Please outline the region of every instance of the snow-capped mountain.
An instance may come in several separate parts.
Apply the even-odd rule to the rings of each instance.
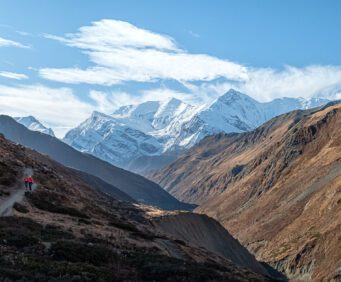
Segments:
[[[308,100],[301,98],[286,98],[276,99],[270,102],[262,103],[255,100],[247,95],[231,89],[226,93],[218,98],[211,104],[196,113],[194,117],[189,121],[183,123],[181,133],[177,140],[180,147],[189,148],[198,142],[206,136],[222,132],[242,132],[251,130],[259,126],[274,117],[287,112],[298,109],[305,109],[318,106],[330,102],[326,99],[314,99]]]
[[[32,116],[27,116],[25,117],[16,117],[14,118],[15,120],[29,129],[33,131],[36,131],[53,136],[54,138],[55,136],[55,135],[52,129],[46,127],[34,117]]]
[[[309,100],[301,98],[283,98],[264,103],[259,102],[244,94],[232,89],[210,104],[198,106],[193,106],[173,98],[164,102],[151,101],[135,105],[123,106],[110,115],[95,112],[84,122],[79,126],[66,134],[64,141],[78,150],[90,153],[111,163],[128,169],[134,161],[139,159],[139,164],[144,163],[141,159],[158,157],[164,155],[169,156],[194,145],[207,136],[221,132],[242,132],[252,130],[277,115],[297,109],[306,109],[327,103],[329,100],[316,98]]]
[[[124,122],[125,118],[117,118],[94,111],[90,118],[85,121],[81,125],[67,133],[64,139],[66,143],[83,152],[91,153],[96,156],[100,156],[100,158],[109,162],[123,167],[126,162],[141,156],[147,156],[160,155],[162,152],[162,144],[154,137],[145,133],[138,128],[144,128],[147,124],[147,122],[142,114],[135,119],[130,120],[128,119]]]

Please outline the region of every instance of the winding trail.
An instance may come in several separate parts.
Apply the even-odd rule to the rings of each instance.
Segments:
[[[9,197],[5,198],[7,199],[0,200],[0,216],[8,216],[12,215],[13,211],[13,206],[15,202],[21,202],[24,198],[26,190],[23,182],[21,181],[16,184],[16,187]],[[32,168],[25,168],[23,172],[23,175],[32,175],[33,177],[33,172]],[[36,188],[36,185],[34,184],[33,183],[32,190],[33,192]]]

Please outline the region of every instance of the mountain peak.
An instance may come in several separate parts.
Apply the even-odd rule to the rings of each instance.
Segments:
[[[19,123],[23,125],[29,129],[33,131],[35,131],[42,132],[42,133],[50,135],[54,137],[55,136],[53,130],[50,128],[45,127],[42,123],[33,116],[31,115],[23,117],[15,117],[14,119]]]
[[[217,99],[217,100],[222,101],[232,101],[243,100],[247,100],[252,101],[258,103],[256,100],[249,96],[243,93],[231,88],[224,94]]]
[[[100,117],[107,117],[109,116],[104,113],[94,110],[91,115],[91,118]]]
[[[29,116],[19,117],[15,117],[16,120],[19,121],[17,120],[24,121],[39,122],[34,116],[30,115]]]
[[[234,89],[230,88],[227,92],[216,99],[211,105],[219,104],[220,103],[227,104],[227,105],[236,103],[241,102],[258,103],[256,104],[260,103],[251,97]]]
[[[184,102],[178,99],[179,98],[172,97],[166,100],[167,105],[168,104],[175,104],[177,105],[182,103]]]
[[[231,88],[224,94],[237,95],[242,94],[242,93],[233,88]]]

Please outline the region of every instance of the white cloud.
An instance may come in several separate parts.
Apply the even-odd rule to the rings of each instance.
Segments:
[[[128,47],[137,48],[150,48],[171,50],[176,51],[178,49],[174,40],[168,36],[155,33],[151,31],[139,28],[127,22],[116,20],[102,19],[104,20],[93,22],[91,26],[86,26],[79,28],[79,33],[69,33],[62,37],[47,34],[46,37],[60,41],[70,46],[88,50],[97,51],[109,52],[114,48],[124,48]]]
[[[246,79],[244,68],[235,64],[205,55],[195,55],[184,53],[168,53],[156,50],[119,49],[105,54],[98,52],[92,52],[89,54],[92,61],[96,63],[98,66],[86,69],[70,68],[62,69],[46,68],[40,69],[40,75],[47,79],[53,80],[66,83],[82,83],[106,85],[110,86],[125,81],[150,82],[159,79],[173,79],[179,81],[189,81],[204,80],[208,81],[222,76],[231,79],[240,80],[243,75]]]
[[[30,46],[26,45],[23,44],[12,40],[6,39],[2,37],[0,37],[0,47],[11,47],[26,48],[30,48]]]
[[[275,98],[286,97],[302,97],[307,98],[319,95],[331,98],[335,98],[331,94],[336,90],[340,91],[341,87],[341,66],[310,66],[303,68],[299,68],[288,66],[282,70],[266,69],[251,69],[249,72],[248,78],[245,82],[239,83],[235,83],[235,87],[245,93],[250,95],[256,99],[262,101],[268,101]]]
[[[12,116],[22,116],[33,115],[48,126],[55,128],[65,127],[64,129],[59,131],[60,137],[69,128],[74,127],[86,119],[91,113],[94,108],[93,105],[83,102],[74,95],[71,89],[67,88],[51,88],[39,85],[19,86],[10,86],[0,85],[0,113]]]
[[[341,66],[310,66],[299,68],[291,66],[286,66],[282,69],[262,68],[253,68],[205,54],[192,54],[179,47],[177,43],[172,37],[137,27],[127,22],[112,20],[101,20],[80,28],[77,33],[69,33],[62,37],[47,34],[46,37],[59,41],[69,46],[81,49],[93,65],[85,69],[77,68],[43,68],[39,70],[40,75],[46,79],[72,84],[79,84],[83,83],[110,86],[130,81],[139,82],[155,82],[157,91],[165,91],[159,88],[159,82],[163,80],[175,80],[183,84],[187,87],[191,97],[196,95],[196,102],[202,101],[206,103],[222,94],[230,88],[235,88],[261,101],[266,101],[280,97],[311,97],[320,93],[326,96],[337,97],[335,93],[339,93],[341,88]],[[135,95],[118,92],[123,102],[127,96],[137,100]],[[147,98],[146,93],[140,91],[141,100]],[[183,92],[181,97],[185,97]]]
[[[20,80],[28,79],[28,76],[24,74],[12,72],[2,71],[0,71],[0,76],[3,77],[11,79]]]
[[[89,94],[89,97],[94,101],[96,105],[96,109],[101,112],[109,114],[111,113],[117,108],[122,105],[122,103],[126,102],[125,98],[122,101],[120,97],[129,96],[131,96],[129,94],[122,92],[115,92],[107,93],[99,91],[91,90]]]
[[[109,114],[121,106],[126,105],[134,105],[142,103],[148,101],[163,101],[172,98],[176,98],[189,103],[195,103],[195,96],[191,93],[186,93],[180,92],[167,88],[154,88],[156,89],[145,90],[141,91],[138,95],[134,95],[126,92],[115,91],[111,92],[93,91],[90,91],[89,97],[95,102],[96,106],[95,105],[96,110]]]
[[[163,101],[167,100],[171,98],[175,98],[183,101],[190,104],[197,104],[198,102],[198,98],[196,94],[197,93],[186,92],[182,92],[174,90],[169,88],[163,87],[159,88],[141,91],[141,95],[138,96],[140,96],[142,101],[140,102],[150,101],[154,100]]]
[[[219,96],[223,94],[231,88],[238,90],[250,96],[259,101],[269,101],[276,98],[289,97],[301,97],[305,98],[318,97],[322,97],[332,99],[340,99],[341,85],[341,66],[310,66],[302,68],[298,68],[290,66],[287,66],[281,70],[258,68],[248,68],[248,78],[244,81],[235,81],[231,80],[222,82],[204,82],[196,85],[188,82],[183,82],[183,85],[191,92],[197,94],[198,101],[208,103]]]
[[[191,103],[200,104],[208,104],[232,88],[236,88],[237,90],[237,86],[235,82],[220,82],[214,81],[216,82],[209,81],[211,82],[204,82],[196,85],[192,83],[187,82],[183,82],[183,86],[185,86],[192,95],[193,97],[193,101],[195,101]]]
[[[48,68],[44,68],[39,70],[40,75],[46,79],[67,83],[74,84],[86,83],[91,84],[108,85],[119,84],[121,81],[116,74],[112,72],[112,70],[107,68],[101,67],[92,67],[94,68],[89,68],[85,70],[77,68],[68,68],[60,69]]]
[[[203,54],[191,54],[178,47],[174,39],[170,37],[139,28],[129,23],[115,20],[102,20],[97,22],[93,22],[91,26],[81,27],[78,33],[72,34],[67,34],[63,37],[48,35],[46,37],[57,40],[69,46],[80,48],[95,65],[86,69],[70,68],[61,69],[49,68],[40,69],[40,75],[47,79],[68,83],[82,83],[112,85],[127,81],[136,81],[140,82],[153,81],[161,79],[171,79],[180,81],[211,80],[220,77],[237,80],[246,79],[246,68],[242,65]]]

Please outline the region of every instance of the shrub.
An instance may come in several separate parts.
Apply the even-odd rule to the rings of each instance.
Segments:
[[[17,211],[21,213],[28,213],[29,211],[27,207],[17,202],[15,202],[13,206],[13,208]]]
[[[63,196],[62,196],[52,192],[39,190],[41,191],[37,191],[34,193],[29,193],[26,195],[32,204],[38,208],[42,210],[48,211],[53,213],[57,213],[64,214],[81,218],[89,218],[86,214],[72,207],[67,206],[62,202],[67,201]]]
[[[140,232],[134,225],[128,222],[124,222],[120,220],[114,218],[110,220],[108,224],[111,226],[121,229],[123,229],[132,232]]]
[[[83,218],[79,218],[78,221],[79,224],[83,224],[90,225],[91,223],[92,222],[88,220]]]
[[[4,228],[0,230],[0,239],[8,245],[13,246],[20,248],[21,248],[34,245],[38,243],[39,241],[34,235],[32,231],[26,230],[22,228],[18,228],[8,227],[9,228]]]
[[[51,225],[46,225],[46,226],[41,232],[41,239],[44,241],[53,241],[63,239],[74,239],[74,235],[71,233],[60,229],[59,227]]]
[[[216,272],[214,268],[201,264],[193,262],[188,262],[178,259],[162,255],[147,254],[141,253],[130,253],[127,258],[131,265],[137,268],[143,280],[150,281],[197,281],[218,280],[221,278],[220,274]]]
[[[91,244],[91,245],[74,241],[58,241],[52,245],[50,251],[54,259],[67,261],[74,262],[78,262],[89,263],[97,266],[106,263],[111,262],[117,258],[116,254],[114,254],[111,250],[107,248],[107,246],[95,244]]]

